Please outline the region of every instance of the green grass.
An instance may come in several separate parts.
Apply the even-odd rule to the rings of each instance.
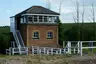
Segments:
[[[0,33],[9,33],[10,31],[10,27],[8,26],[3,26],[5,27],[0,27]]]

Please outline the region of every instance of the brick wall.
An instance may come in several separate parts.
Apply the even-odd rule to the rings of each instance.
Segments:
[[[46,47],[57,47],[58,44],[57,43],[58,43],[58,26],[57,25],[32,25],[32,24],[30,24],[26,26],[26,25],[23,25],[22,28],[20,29],[25,43],[26,43],[26,45],[30,47],[30,46],[46,46]],[[40,39],[33,39],[32,36],[34,31],[39,31],[39,34],[40,34]],[[47,33],[48,31],[52,31],[53,32],[53,39],[47,39]],[[26,34],[28,34],[26,35]],[[26,28],[27,28],[27,29]],[[27,40],[26,40],[27,39]],[[27,42],[26,42],[27,41]]]

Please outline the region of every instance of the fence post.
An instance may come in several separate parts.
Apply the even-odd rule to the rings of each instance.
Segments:
[[[26,53],[28,56],[28,47],[26,47]]]
[[[59,49],[60,55],[61,53],[61,49]]]
[[[63,54],[67,53],[66,52],[66,48],[63,48]]]
[[[37,54],[39,54],[39,47],[37,47]]]
[[[72,42],[68,41],[68,53],[71,54],[71,43]]]
[[[19,54],[21,55],[22,54],[21,51],[21,47],[17,48],[19,49]]]
[[[75,55],[75,51],[76,51],[74,47],[74,53]]]
[[[47,54],[49,54],[49,49],[47,49]]]
[[[9,50],[9,54],[10,56],[12,52],[12,48],[10,46]]]
[[[80,41],[78,41],[78,46],[77,44],[78,50],[78,54],[80,51],[80,44],[79,46]]]
[[[46,52],[46,48],[44,46],[44,55]]]
[[[53,54],[53,48],[51,48],[51,54]]]
[[[32,53],[34,56],[34,47],[32,45]]]
[[[12,48],[12,55],[14,55],[14,48]]]
[[[80,54],[82,57],[82,42],[80,42]]]

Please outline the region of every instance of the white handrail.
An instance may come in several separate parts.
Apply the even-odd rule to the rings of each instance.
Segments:
[[[23,47],[25,47],[24,42],[21,35],[19,30],[16,31],[19,33],[19,34]]]
[[[20,42],[19,41],[16,33],[12,34],[14,35],[14,38],[16,42],[18,48],[22,47],[20,46]]]

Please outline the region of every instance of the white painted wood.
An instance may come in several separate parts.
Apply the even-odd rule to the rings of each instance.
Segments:
[[[77,46],[78,48],[78,54],[80,51],[79,45],[80,46],[79,43],[80,43],[79,40],[77,44],[78,44]]]
[[[51,48],[51,54],[53,54],[53,48]]]
[[[74,55],[76,51],[74,47]]]
[[[46,16],[58,16],[60,15],[56,15],[46,14],[23,14],[20,16],[31,15],[35,15]]]
[[[47,54],[49,54],[49,50],[47,50]]]
[[[89,49],[87,48],[91,49],[89,48],[93,49],[91,48],[96,48],[96,47],[82,47],[82,49]]]
[[[82,57],[82,42],[80,42],[80,54]]]
[[[14,55],[14,48],[12,48],[12,55]]]
[[[32,53],[34,56],[34,47],[32,45]]]
[[[61,53],[61,49],[59,49],[60,54],[59,52],[60,55]]]
[[[71,54],[71,42],[69,40],[68,45],[68,53]]]

